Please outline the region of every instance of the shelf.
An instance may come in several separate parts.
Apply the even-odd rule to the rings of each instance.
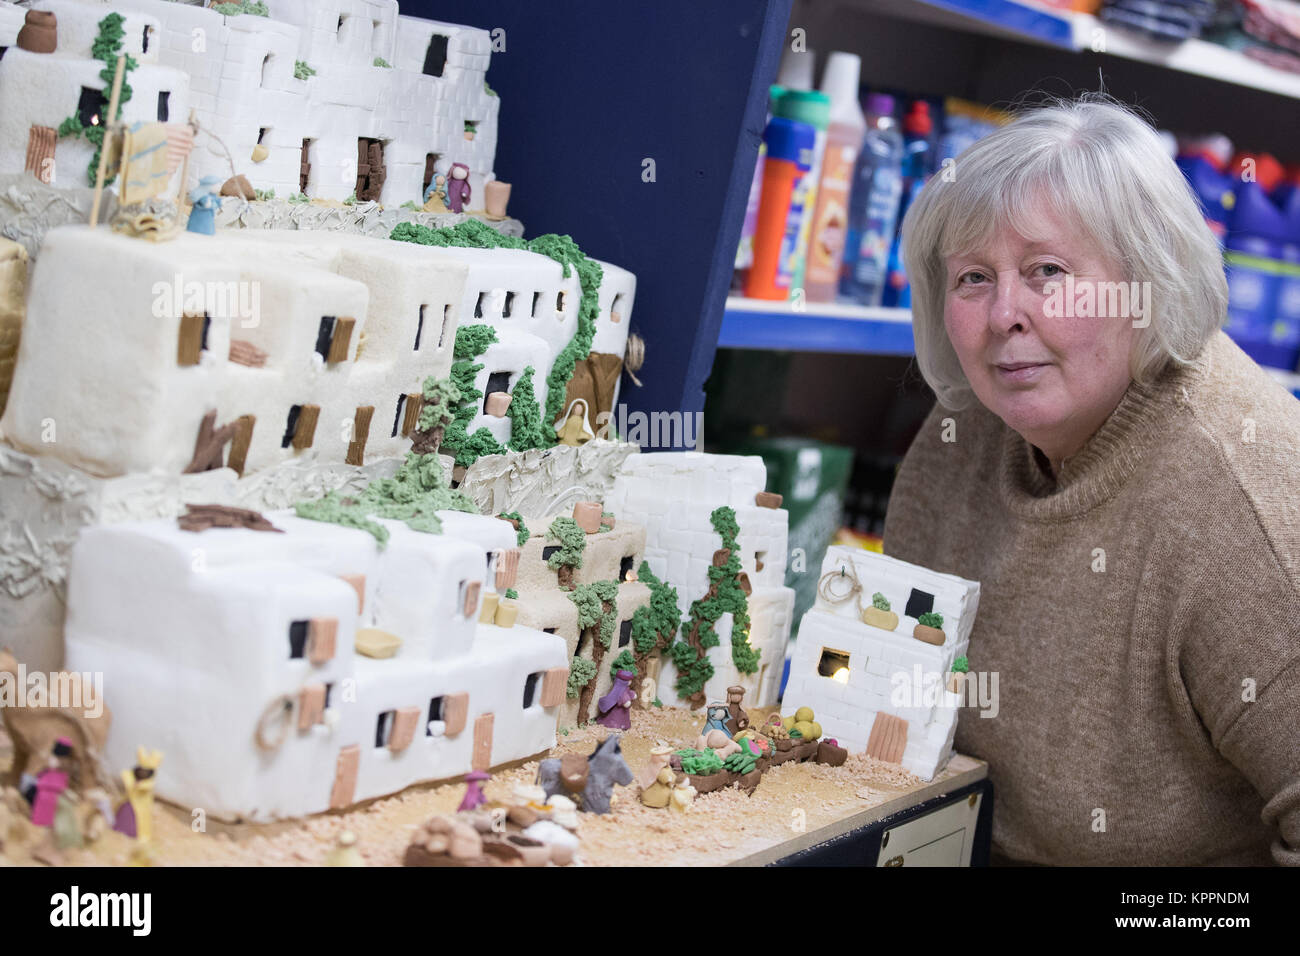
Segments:
[[[1079,52],[1092,52],[1124,58],[1235,85],[1300,99],[1300,75],[1271,67],[1221,45],[1194,39],[1177,42],[1162,42],[1148,38],[1139,32],[1108,24],[1093,15],[1036,6],[1014,0],[845,0],[849,5],[885,15],[957,31],[1014,40]]]
[[[911,355],[914,351],[910,310],[813,303],[796,310],[790,302],[728,297],[717,346],[734,348],[815,352],[893,355]]]

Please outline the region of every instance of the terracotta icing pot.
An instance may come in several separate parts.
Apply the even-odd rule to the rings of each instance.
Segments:
[[[487,215],[492,218],[506,218],[508,200],[511,192],[512,184],[490,179],[484,186],[484,198]]]
[[[936,646],[942,646],[945,642],[945,633],[940,629],[920,624],[914,626],[913,637],[918,640]]]
[[[57,22],[55,14],[49,11],[29,10],[26,14],[24,26],[20,30],[17,37],[17,46],[26,51],[34,53],[53,53],[57,46]]]

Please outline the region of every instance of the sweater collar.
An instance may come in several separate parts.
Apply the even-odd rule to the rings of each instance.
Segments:
[[[1196,374],[1200,359],[1189,366],[1170,365],[1152,384],[1131,383],[1113,412],[1076,455],[1064,461],[1059,477],[1053,478],[1042,455],[1013,430],[1004,426],[1000,483],[1002,499],[1013,513],[1032,520],[1055,521],[1076,517],[1116,495],[1156,447],[1182,403],[1189,377]]]

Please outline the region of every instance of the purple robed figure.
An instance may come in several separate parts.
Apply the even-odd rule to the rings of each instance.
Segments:
[[[43,771],[37,777],[37,792],[33,805],[31,821],[36,826],[48,827],[53,825],[59,797],[69,784],[69,774],[63,770],[50,768]]]
[[[482,789],[482,784],[492,778],[488,772],[474,770],[465,775],[466,785],[466,791],[457,812],[464,812],[473,811],[487,802],[487,798]]]
[[[596,721],[606,727],[619,730],[631,730],[630,707],[636,696],[629,685],[635,674],[625,670],[618,670],[614,684],[610,691],[599,700],[597,705],[600,715]]]

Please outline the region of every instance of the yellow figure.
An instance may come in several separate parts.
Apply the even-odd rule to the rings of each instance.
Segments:
[[[127,799],[118,807],[115,829],[135,837],[141,843],[151,842],[152,836],[154,793],[157,769],[163,758],[163,752],[140,747],[137,751],[137,765],[133,769],[122,771],[122,779]]]
[[[555,426],[558,443],[563,445],[576,446],[583,444],[595,437],[587,421],[588,411],[586,400],[576,398],[570,405],[562,424]]]

